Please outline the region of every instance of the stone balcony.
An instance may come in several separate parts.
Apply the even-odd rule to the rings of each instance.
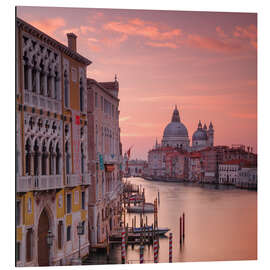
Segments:
[[[24,90],[24,105],[28,105],[36,108],[41,109],[55,113],[61,113],[62,108],[61,107],[61,101],[51,98],[47,97],[34,93],[30,91]]]
[[[82,185],[90,185],[91,183],[91,176],[88,172],[88,174],[78,175],[79,174],[67,175],[66,187],[74,187]]]
[[[37,191],[54,189],[58,189],[63,188],[62,175],[40,175],[38,176],[21,176],[17,177],[17,184],[16,189],[17,187],[17,192],[22,192]]]

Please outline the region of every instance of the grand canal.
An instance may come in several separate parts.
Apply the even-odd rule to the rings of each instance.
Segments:
[[[196,261],[244,260],[255,260],[257,257],[257,192],[238,189],[231,187],[208,185],[203,186],[199,185],[180,183],[169,183],[152,181],[148,181],[141,178],[129,178],[129,182],[139,185],[145,189],[146,201],[151,203],[160,193],[160,203],[158,206],[158,219],[159,227],[168,227],[173,235],[173,262]],[[106,260],[106,255],[92,253],[87,261],[92,264],[121,263],[121,254],[120,245],[111,248],[109,261]],[[169,232],[165,237],[160,239],[159,262],[168,262]],[[127,262],[132,263],[139,263],[139,246],[133,246],[129,245],[127,251]],[[179,217],[184,211],[186,217],[185,228],[185,242],[180,247],[179,238]],[[145,262],[153,262],[153,247],[146,245],[144,249],[144,256]],[[127,214],[127,221],[131,227],[132,222],[132,218],[136,214]],[[153,214],[148,214],[148,224],[153,224]],[[138,224],[139,218],[138,214],[136,218]]]

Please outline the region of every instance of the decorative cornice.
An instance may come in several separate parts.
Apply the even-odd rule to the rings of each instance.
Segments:
[[[17,27],[37,38],[53,47],[54,48],[69,56],[74,59],[86,65],[89,65],[93,62],[88,59],[75,52],[64,45],[33,26],[28,23],[17,17],[16,20]]]

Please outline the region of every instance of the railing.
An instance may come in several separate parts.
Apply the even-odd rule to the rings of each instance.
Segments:
[[[37,94],[30,91],[24,90],[24,104],[27,105],[42,109],[52,112],[61,113],[61,101],[51,98],[40,95]]]
[[[82,183],[80,184],[85,185],[90,185],[91,183],[91,174],[83,174],[82,177]]]
[[[62,176],[60,175],[42,175],[38,176],[23,176],[17,177],[17,192],[24,192],[33,191],[46,190],[62,188],[63,186],[62,180]]]
[[[80,175],[75,174],[73,175],[69,174],[71,175],[67,175],[66,182],[66,186],[70,187],[79,186],[81,182]]]

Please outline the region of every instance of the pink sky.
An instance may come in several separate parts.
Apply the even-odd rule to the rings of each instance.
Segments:
[[[78,52],[90,59],[93,63],[88,68],[88,76],[99,81],[111,81],[117,73],[120,86],[120,116],[121,138],[124,152],[134,144],[130,157],[146,159],[148,150],[154,145],[156,138],[160,141],[166,124],[170,122],[175,103],[179,107],[181,120],[188,129],[190,140],[200,120],[208,125],[212,120],[215,131],[215,145],[243,144],[252,146],[257,153],[257,15],[249,13],[231,13],[127,10],[105,9],[43,8],[19,7],[17,11],[18,16],[63,43],[67,45],[66,32],[73,32],[78,35],[77,44]]]

